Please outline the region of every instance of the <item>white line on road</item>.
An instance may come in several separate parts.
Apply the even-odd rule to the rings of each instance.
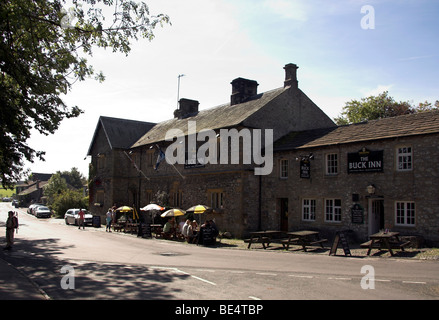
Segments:
[[[257,273],[255,274],[262,275],[277,276],[277,274],[273,273]]]
[[[250,299],[255,300],[261,300],[261,299],[253,296],[249,296]]]
[[[155,267],[151,267],[151,269],[158,269],[169,270],[181,273],[187,275],[191,276],[191,277],[209,284],[217,286],[216,285],[216,283],[214,283],[205,279],[192,275],[188,273],[177,268],[171,267],[157,267],[153,266]]]
[[[426,284],[426,282],[422,282],[412,281],[402,281],[403,283],[410,284]]]
[[[289,275],[290,277],[305,278],[311,279],[315,277],[313,276],[299,275]]]

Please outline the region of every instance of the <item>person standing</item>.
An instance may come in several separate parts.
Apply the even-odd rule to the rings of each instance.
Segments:
[[[14,233],[16,228],[18,228],[18,219],[13,211],[9,211],[8,214],[8,218],[6,222],[6,240],[7,244],[4,250],[9,250],[11,249],[14,242]]]
[[[113,218],[113,211],[110,207],[110,210],[109,208],[106,214],[106,230],[107,232],[111,232],[111,225]]]
[[[85,229],[84,222],[85,218],[85,214],[83,210],[81,208],[78,214],[79,217],[78,222],[78,228],[79,230],[82,224],[83,229]]]

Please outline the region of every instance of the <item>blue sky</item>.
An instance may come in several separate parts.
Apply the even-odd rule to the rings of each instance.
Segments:
[[[32,148],[46,151],[46,161],[27,165],[32,171],[48,173],[77,167],[87,177],[90,158],[84,159],[100,115],[154,122],[159,122],[172,118],[177,105],[177,78],[179,74],[186,74],[181,78],[180,97],[198,100],[202,110],[228,102],[231,94],[231,81],[239,76],[258,81],[258,91],[262,92],[283,86],[285,63],[296,63],[299,67],[298,73],[299,87],[331,118],[338,116],[347,101],[381,93],[386,90],[396,101],[409,101],[414,103],[439,100],[439,2],[435,0],[342,0],[338,1],[322,0],[145,0],[153,13],[167,13],[173,25],[155,30],[156,38],[151,42],[143,40],[133,44],[131,55],[114,54],[109,50],[96,50],[90,61],[97,70],[102,70],[107,77],[104,83],[89,80],[75,84],[71,92],[65,96],[66,103],[80,107],[86,112],[78,118],[65,120],[55,135],[47,137],[35,133],[29,142]],[[374,29],[362,29],[361,22],[366,15],[374,20]],[[374,17],[369,10],[361,12],[362,6],[372,6]]]

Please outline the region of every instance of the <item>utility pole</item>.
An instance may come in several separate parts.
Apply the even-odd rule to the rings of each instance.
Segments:
[[[177,109],[179,109],[179,99],[180,83],[180,78],[186,75],[184,74],[179,74],[178,77],[178,85],[177,100]]]

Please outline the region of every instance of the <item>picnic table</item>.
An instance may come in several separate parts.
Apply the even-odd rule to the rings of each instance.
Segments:
[[[315,245],[316,244],[320,244],[322,248],[324,248],[323,243],[329,241],[326,239],[320,239],[319,231],[315,231],[303,230],[301,231],[297,231],[285,233],[289,236],[288,240],[283,240],[282,243],[285,248],[285,244],[288,250],[290,244],[294,242],[295,243],[297,243],[302,246],[303,250],[306,252],[307,250],[307,246]]]
[[[400,241],[399,236],[399,232],[386,232],[382,231],[377,233],[376,233],[369,236],[370,240],[360,245],[360,246],[364,248],[368,248],[367,255],[370,255],[372,248],[376,248],[380,250],[388,250],[392,257],[394,254],[392,249],[400,249],[404,252],[404,247],[410,244],[410,241],[404,242]]]
[[[248,242],[248,249],[250,249],[251,245],[254,243],[260,243],[262,244],[264,249],[268,247],[274,236],[282,235],[285,232],[273,230],[267,230],[265,231],[260,231],[250,232],[251,237],[249,238],[251,239],[246,239],[243,241]]]

